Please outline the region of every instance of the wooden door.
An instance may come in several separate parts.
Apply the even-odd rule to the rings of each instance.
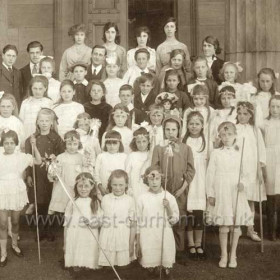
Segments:
[[[128,29],[127,25],[128,13],[128,0],[84,0],[83,3],[83,22],[87,25],[89,33],[89,37],[88,44],[91,46],[104,43],[102,39],[103,35],[103,28],[106,23],[110,21],[115,22],[118,26],[120,31],[121,39],[121,45],[126,48],[128,47],[127,39]]]

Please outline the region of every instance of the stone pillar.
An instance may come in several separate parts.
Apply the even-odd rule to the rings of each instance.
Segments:
[[[241,81],[246,81],[255,79],[259,70],[264,67],[269,67],[278,72],[280,71],[279,60],[280,62],[280,18],[279,14],[280,8],[280,1],[276,0],[226,0],[226,22],[225,31],[226,29],[225,52],[226,60],[235,62],[240,61],[244,68],[241,77]]]
[[[8,5],[7,0],[0,0],[0,32],[1,36],[0,45],[0,53],[2,53],[2,50],[5,45],[8,44],[8,19],[7,21]],[[1,61],[2,61],[1,57],[0,60]]]

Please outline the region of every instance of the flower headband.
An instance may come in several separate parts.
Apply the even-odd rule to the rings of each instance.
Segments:
[[[84,176],[83,176],[77,180],[76,181],[77,184],[82,183],[84,183],[89,182],[92,186],[95,182],[90,178],[88,178]]]
[[[64,141],[67,143],[76,142],[80,143],[80,140],[77,138],[73,136],[71,136],[67,137]]]
[[[146,177],[146,178],[151,180],[154,179],[158,179],[164,176],[162,175],[164,174],[162,174],[157,171],[157,172],[154,170],[152,171],[148,174],[143,176]]]
[[[229,122],[224,123],[220,124],[220,126],[218,128],[218,132],[220,133],[222,131],[226,132],[230,130],[234,132],[236,132],[236,129],[234,124]]]
[[[115,138],[105,138],[105,142],[108,141],[114,141],[121,142],[121,139]]]
[[[252,103],[247,104],[249,103],[240,102],[242,103],[238,103],[237,106],[237,110],[243,109],[249,111],[253,116],[254,112],[254,109],[252,105],[250,104]]]
[[[116,111],[112,112],[112,115],[116,115],[117,114],[122,115],[129,116],[129,113],[128,113],[121,109],[117,109]],[[120,112],[117,112],[118,111]]]

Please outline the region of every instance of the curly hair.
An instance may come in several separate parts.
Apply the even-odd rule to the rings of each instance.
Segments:
[[[87,37],[87,32],[86,25],[82,23],[81,24],[77,24],[70,27],[68,31],[68,35],[74,39],[75,34],[77,34],[79,32],[84,32]]]
[[[119,45],[120,43],[120,34],[119,29],[116,23],[111,22],[107,22],[104,26],[103,31],[103,35],[102,39],[105,43],[106,41],[106,34],[105,34],[110,28],[114,28],[116,32],[115,43]]]
[[[206,43],[213,45],[215,50],[215,54],[217,55],[221,53],[222,51],[222,47],[221,49],[220,44],[217,38],[213,36],[209,35],[210,36],[205,37],[202,42],[202,46],[204,42],[208,42]]]

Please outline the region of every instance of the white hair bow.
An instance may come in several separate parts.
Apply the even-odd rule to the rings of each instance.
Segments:
[[[205,83],[203,82],[199,82],[201,81],[196,80],[196,82],[192,84],[189,84],[188,87],[188,91],[190,94],[191,97],[193,94],[193,90],[196,85],[205,85]]]

